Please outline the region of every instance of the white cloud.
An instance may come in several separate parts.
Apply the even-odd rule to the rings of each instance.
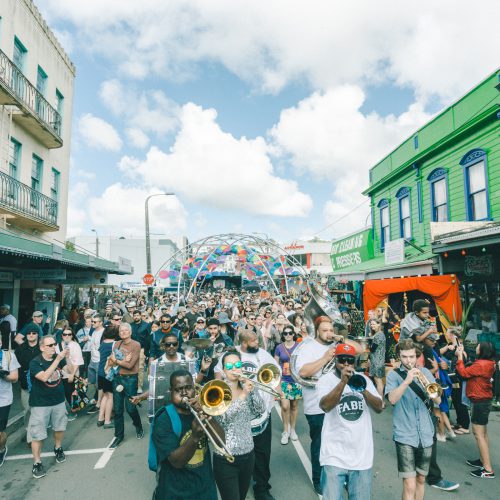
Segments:
[[[81,169],[79,169],[76,171],[76,175],[81,178],[87,180],[93,180],[97,177],[96,176],[95,172],[90,171]]]
[[[268,2],[250,2],[191,0],[168,2],[157,0],[139,3],[134,0],[87,0],[83,2],[69,2],[65,0],[39,0],[40,7],[51,19],[72,22],[81,47],[109,58],[122,73],[137,79],[156,74],[173,81],[196,73],[198,62],[219,62],[239,77],[266,91],[277,91],[290,82],[305,79],[315,88],[324,89],[348,82],[370,82],[396,78],[398,82],[415,88],[421,97],[436,93],[445,99],[457,97],[498,65],[498,47],[500,43],[500,32],[497,28],[498,0],[484,0],[480,6],[467,0],[423,0],[409,10],[407,3],[399,0],[363,0],[356,2],[313,0],[306,2],[275,0]]]
[[[67,225],[67,237],[71,237],[79,235],[83,233],[88,217],[87,213],[83,207],[82,200],[87,200],[89,193],[89,187],[87,183],[80,181],[71,186],[69,190],[68,202]]]
[[[88,211],[93,227],[100,227],[112,234],[123,234],[143,237],[145,232],[144,209],[145,199],[151,194],[159,193],[158,190],[142,187],[131,187],[116,183],[107,187],[100,197],[91,197],[88,203]],[[150,231],[153,233],[164,234],[168,237],[176,238],[181,234],[185,233],[187,225],[187,211],[178,198],[173,196],[163,197],[158,196],[152,199],[149,204]]]
[[[104,120],[95,116],[90,113],[87,113],[80,117],[78,124],[78,131],[81,137],[87,146],[96,149],[113,151],[116,152],[120,150],[122,146],[122,141],[118,133],[112,125]]]
[[[130,144],[135,147],[142,149],[147,147],[150,141],[148,136],[139,128],[129,128],[125,131]]]
[[[212,109],[205,110],[191,103],[184,106],[181,113],[181,128],[169,153],[165,153],[156,147],[150,148],[145,160],[139,164],[137,159],[125,157],[120,163],[120,167],[125,174],[140,175],[145,184],[174,192],[190,200],[215,208],[227,210],[240,210],[253,214],[283,216],[304,216],[310,211],[312,204],[311,198],[300,191],[296,182],[278,177],[274,173],[265,140],[260,137],[251,140],[244,137],[238,139],[220,129],[216,121],[217,113]]]

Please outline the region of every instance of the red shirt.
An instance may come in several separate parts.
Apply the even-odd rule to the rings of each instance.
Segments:
[[[460,376],[467,380],[466,393],[467,397],[472,401],[475,402],[492,399],[493,397],[492,379],[495,369],[495,360],[478,359],[471,366],[465,367],[463,360],[458,360],[457,363],[456,368]]]

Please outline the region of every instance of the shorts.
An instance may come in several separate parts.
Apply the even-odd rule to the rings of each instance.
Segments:
[[[8,406],[4,406],[0,407],[0,432],[4,432],[6,430],[10,411],[11,405],[6,405]]]
[[[53,406],[41,407],[32,407],[30,418],[28,425],[28,431],[33,441],[41,441],[47,438],[47,427],[51,424],[53,431],[65,431],[67,424],[67,412],[65,402]]]
[[[88,368],[88,383],[91,384],[97,384],[98,380],[98,374],[99,362],[94,362],[90,361]]]
[[[410,445],[395,442],[396,446],[398,469],[399,477],[406,478],[416,477],[417,473],[422,476],[427,476],[429,471],[430,462],[432,450],[432,446],[424,448],[420,447],[417,448]]]
[[[281,386],[285,399],[290,400],[295,400],[302,399],[302,387],[299,383],[282,381]]]
[[[491,410],[492,404],[492,400],[484,400],[486,401],[475,402],[471,402],[471,420],[472,424],[480,425],[484,426],[488,424],[489,415]]]
[[[104,393],[112,393],[113,391],[113,383],[104,377],[98,376],[98,388],[99,390],[103,390]]]

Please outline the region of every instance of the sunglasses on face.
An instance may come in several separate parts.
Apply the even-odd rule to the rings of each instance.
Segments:
[[[165,347],[177,347],[179,343],[177,342],[168,342],[164,343]]]
[[[45,344],[45,347],[53,347],[57,344],[54,343],[50,343],[52,344]]]
[[[347,364],[354,365],[355,361],[355,358],[351,356],[347,356],[339,355],[341,356],[337,356],[337,361],[342,364]]]
[[[70,333],[63,333],[62,336],[65,337],[69,337],[67,336],[71,337],[73,335]]]
[[[112,318],[113,321],[118,321],[122,319],[119,317],[115,317],[117,318]]]
[[[247,319],[253,321],[257,319],[254,317],[248,317]]]
[[[203,324],[206,322],[204,321],[197,321],[197,324]]]
[[[27,335],[38,335],[38,333],[36,332],[27,332]]]
[[[284,331],[283,334],[285,336],[287,336],[292,335],[293,337],[294,332],[288,331]]]
[[[225,363],[225,369],[228,370],[232,370],[233,368],[240,369],[242,366],[242,362],[240,361],[238,361],[234,363],[229,362]]]
[[[162,323],[171,323],[171,320],[161,320]]]

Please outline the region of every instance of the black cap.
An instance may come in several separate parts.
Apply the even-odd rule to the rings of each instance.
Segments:
[[[207,322],[207,327],[214,325],[219,326],[220,324],[219,320],[216,318],[210,318]]]

